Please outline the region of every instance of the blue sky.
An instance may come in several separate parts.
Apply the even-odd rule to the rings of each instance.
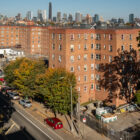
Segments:
[[[72,13],[72,15],[75,15],[75,12],[79,11],[80,12],[84,15],[85,15],[88,13],[92,16],[97,13],[101,16],[106,20],[111,18],[114,17],[118,18],[120,17],[125,19],[126,20],[128,19],[128,15],[131,13],[134,13],[135,17],[139,17],[140,19],[140,0],[0,0],[0,13],[4,15],[10,16],[14,16],[18,13],[20,12],[23,16],[24,17],[27,11],[31,10],[34,14],[34,16],[36,16],[37,10],[40,9],[42,10],[45,9],[47,10],[47,16],[48,14],[48,6],[49,2],[52,2],[53,12],[53,16],[56,16],[56,12],[59,11],[63,13],[68,13],[66,14]]]

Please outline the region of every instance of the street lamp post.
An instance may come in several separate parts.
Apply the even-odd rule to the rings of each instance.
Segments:
[[[70,85],[71,95],[71,132],[73,132],[73,117],[72,119],[73,115],[73,108],[72,95],[72,85]]]

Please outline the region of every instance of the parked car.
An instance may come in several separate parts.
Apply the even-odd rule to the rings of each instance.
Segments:
[[[14,92],[7,92],[7,95],[11,98],[15,100],[21,98],[18,96],[20,95]]]
[[[6,93],[11,92],[15,89],[11,87],[3,87],[1,90],[1,92],[4,94],[8,94]]]
[[[19,101],[19,105],[20,104],[25,107],[31,107],[32,105],[30,101],[26,99],[22,99]]]
[[[62,124],[61,120],[60,120],[57,118],[48,118],[43,121],[54,129],[59,129],[63,128],[63,124]]]

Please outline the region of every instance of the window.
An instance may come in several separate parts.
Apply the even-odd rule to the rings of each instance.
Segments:
[[[80,71],[80,66],[76,67],[78,68],[78,71]]]
[[[56,55],[52,54],[52,60],[55,60],[55,56]]]
[[[87,40],[87,34],[84,34],[84,39]]]
[[[94,64],[91,64],[91,70],[94,70]]]
[[[121,51],[124,51],[124,45],[121,46]]]
[[[124,39],[124,35],[122,33],[121,38],[123,41]]]
[[[131,51],[133,49],[131,43],[129,47],[130,49]]]
[[[111,64],[112,60],[112,56],[109,56],[109,61]]]
[[[130,34],[129,39],[132,40],[132,34]]]
[[[74,34],[71,34],[70,36],[70,40],[74,40]]]
[[[103,59],[105,60],[106,59],[106,55],[104,55]]]
[[[109,40],[112,40],[112,34],[109,34]]]
[[[109,45],[109,51],[112,52],[112,45]]]
[[[106,34],[104,34],[104,39],[106,39]]]
[[[104,51],[106,49],[106,45],[104,45]]]
[[[96,80],[99,81],[100,79],[100,75],[98,74],[96,74]]]
[[[87,76],[85,74],[84,79],[84,81],[87,81]]]
[[[96,90],[99,91],[101,90],[101,87],[98,85],[96,85]]]
[[[91,33],[91,39],[95,38],[94,37],[93,33],[92,35]]]
[[[42,46],[38,45],[38,49],[39,48]]]
[[[72,72],[74,72],[74,67],[71,67],[70,70]]]
[[[96,34],[96,40],[100,40],[101,38],[100,34]]]
[[[80,51],[80,45],[79,43],[78,48]]]
[[[80,77],[79,75],[78,80],[80,83]]]
[[[72,53],[74,50],[74,45],[70,45],[70,49]]]
[[[91,59],[94,59],[94,55],[92,53],[91,55]]]
[[[61,62],[62,60],[61,56],[59,55],[58,61]]]
[[[94,74],[91,74],[91,80],[94,80]]]
[[[55,50],[55,44],[52,44],[52,49]]]
[[[88,87],[84,86],[84,92],[87,92],[87,88]]]
[[[78,38],[80,39],[80,34],[78,34]]]
[[[98,72],[100,68],[100,66],[101,65],[97,64],[96,63],[95,68]]]
[[[62,34],[59,34],[59,40],[62,40]]]
[[[63,50],[62,49],[62,45],[60,43],[59,45],[59,51]]]
[[[71,56],[70,58],[71,62],[74,62],[74,56]]]
[[[95,89],[94,88],[94,84],[91,84],[91,90]]]
[[[87,60],[87,54],[84,54],[84,60]]]
[[[78,55],[78,60],[80,60],[80,55]]]
[[[96,54],[96,60],[101,60],[101,55],[100,54]]]
[[[34,45],[31,46],[34,48]]]
[[[101,49],[101,45],[100,44],[96,44],[96,50],[100,50]]]
[[[94,44],[91,44],[91,49],[94,49]]]
[[[84,50],[87,50],[87,45],[85,43],[84,48]]]
[[[84,65],[84,71],[87,71],[87,65]]]
[[[80,92],[80,87],[78,87],[78,91]]]

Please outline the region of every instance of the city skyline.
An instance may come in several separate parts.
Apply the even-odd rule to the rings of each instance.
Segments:
[[[4,0],[6,1],[2,1],[0,7],[0,14],[7,15],[8,17],[15,16],[18,14],[16,13],[21,13],[22,17],[25,17],[28,10],[33,12],[33,16],[37,16],[37,10],[39,9],[46,10],[47,12],[47,17],[48,19],[49,3],[50,1],[52,4],[52,16],[56,16],[58,11],[62,12],[60,13],[65,13],[69,14],[70,13],[74,16],[77,11],[78,11],[84,15],[89,14],[92,16],[96,15],[94,14],[98,14],[101,16],[106,20],[113,18],[123,18],[128,21],[128,17],[130,13],[134,13],[135,17],[140,17],[139,15],[140,11],[139,9],[140,1],[138,0],[122,0],[124,1],[119,0],[115,1],[113,0],[109,0],[105,2],[103,1],[105,0],[80,0],[76,1],[70,0],[65,1],[63,0],[55,1],[57,0],[42,0],[38,1],[34,0],[27,1],[29,0],[20,1],[16,0],[10,1],[12,0]]]

